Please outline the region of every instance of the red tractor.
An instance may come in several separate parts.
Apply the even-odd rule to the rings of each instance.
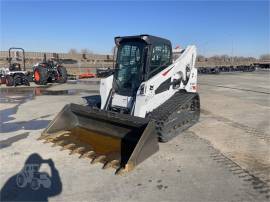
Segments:
[[[59,63],[53,60],[46,60],[46,57],[43,58],[45,58],[43,62],[36,64],[33,68],[34,80],[36,84],[41,85],[45,85],[49,82],[66,83],[67,79],[67,72],[66,68]]]

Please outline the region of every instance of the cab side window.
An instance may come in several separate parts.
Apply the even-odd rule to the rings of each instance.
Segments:
[[[171,57],[171,51],[169,46],[165,45],[164,45],[162,50],[161,65],[161,66],[168,65],[169,65],[171,60],[170,61]]]
[[[159,46],[154,46],[152,50],[151,60],[150,67],[151,67],[150,69],[151,71],[159,67],[161,62],[162,53],[162,49],[163,49],[162,45],[157,45]]]
[[[155,45],[152,49],[150,64],[150,69],[149,69],[151,77],[152,76],[156,74],[164,69],[169,65],[170,65],[171,61],[171,50],[170,46],[163,44],[159,44],[161,45]]]

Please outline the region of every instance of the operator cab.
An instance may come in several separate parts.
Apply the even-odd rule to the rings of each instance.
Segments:
[[[115,111],[121,111],[125,113],[130,113],[135,100],[136,94],[141,83],[151,78],[160,72],[171,64],[172,64],[172,50],[171,43],[169,40],[149,35],[140,35],[136,36],[116,37],[115,39],[115,43],[118,49],[117,54],[115,68],[113,86],[114,91],[112,96],[111,105],[111,109]]]
[[[9,63],[9,71],[13,72],[14,71],[26,71],[25,64],[25,52],[23,48],[19,48],[11,47],[13,48],[9,48],[8,52],[9,54],[7,59]],[[12,56],[12,53],[15,53],[15,56]],[[15,63],[14,61],[15,59]]]
[[[20,63],[12,63],[9,67],[9,71],[21,71],[21,67]]]

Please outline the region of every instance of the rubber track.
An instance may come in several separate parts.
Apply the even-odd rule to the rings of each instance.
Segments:
[[[172,97],[160,106],[151,112],[148,116],[151,119],[155,120],[157,133],[159,136],[159,141],[166,142],[176,136],[181,132],[185,130],[196,123],[199,119],[200,113],[200,104],[199,95],[196,93],[188,93],[184,91],[180,91],[175,93]]]

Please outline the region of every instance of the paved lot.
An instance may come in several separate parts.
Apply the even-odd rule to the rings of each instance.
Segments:
[[[100,164],[93,165],[86,159],[80,159],[75,155],[68,156],[69,151],[59,151],[60,147],[53,147],[36,140],[40,133],[65,104],[73,102],[83,104],[82,96],[97,93],[98,87],[96,82],[72,83],[61,85],[53,85],[48,88],[25,88],[21,87],[16,91],[1,87],[0,104],[1,121],[0,136],[0,186],[2,199],[32,201],[44,200],[55,201],[188,201],[192,202],[201,201],[269,201],[270,187],[270,125],[269,121],[270,113],[270,72],[265,71],[261,72],[212,75],[199,75],[199,89],[201,97],[202,110],[200,122],[168,143],[160,145],[160,151],[144,162],[133,171],[124,176],[115,176],[112,170],[102,170]],[[36,190],[31,189],[29,184],[22,188],[17,186],[17,174],[21,172],[26,163],[41,162],[40,171],[49,173],[51,183],[49,188],[42,187]],[[43,160],[39,159],[39,155]]]

